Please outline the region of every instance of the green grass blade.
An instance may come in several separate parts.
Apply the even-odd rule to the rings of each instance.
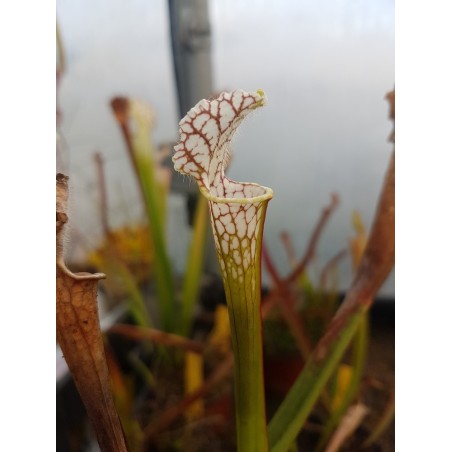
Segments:
[[[155,181],[152,161],[144,155],[136,155],[137,166],[145,200],[145,205],[151,238],[154,248],[154,257],[156,284],[162,327],[165,331],[172,331],[174,328],[175,312],[175,302],[172,271],[167,249],[164,231],[164,212],[161,200]]]
[[[323,432],[322,437],[316,450],[319,452],[323,450],[330,436],[347,410],[359,390],[364,368],[366,356],[368,340],[368,314],[365,313],[358,327],[358,329],[353,339],[352,377],[341,404],[332,412]]]
[[[143,327],[148,327],[152,324],[149,313],[147,311],[142,293],[139,288],[134,277],[126,266],[117,260],[112,260],[109,265],[112,267],[112,273],[117,274],[121,280],[128,294],[127,301],[129,310],[137,324]]]
[[[176,309],[172,270],[168,254],[164,229],[166,204],[166,191],[163,184],[157,182],[154,154],[154,150],[149,136],[152,125],[151,115],[142,105],[134,104],[135,108],[131,107],[131,114],[136,123],[136,128],[132,138],[133,155],[144,199],[145,209],[148,218],[149,230],[154,249],[154,257],[156,285],[162,329],[166,331],[173,331],[175,327]]]
[[[182,297],[180,334],[186,336],[189,334],[192,322],[195,305],[198,299],[204,259],[206,238],[208,222],[208,202],[203,196],[199,196],[196,210],[192,237],[187,259],[186,272],[183,284]]]
[[[324,356],[320,360],[318,354],[312,356],[308,362],[269,424],[268,431],[271,452],[286,452],[294,441],[321,393],[351,341],[362,319],[363,312],[359,311],[347,318],[343,327],[337,338],[331,345]]]

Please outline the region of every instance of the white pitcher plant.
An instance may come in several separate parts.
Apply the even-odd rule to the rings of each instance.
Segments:
[[[268,451],[263,374],[261,304],[261,245],[267,204],[274,194],[270,188],[249,182],[236,182],[226,177],[225,170],[230,160],[230,144],[235,131],[248,114],[267,102],[263,90],[252,93],[237,90],[230,93],[221,93],[216,99],[199,101],[179,123],[180,142],[175,148],[173,159],[175,169],[181,173],[194,177],[202,194],[208,200],[212,227],[227,300],[235,365],[234,378],[235,394],[237,442],[238,451]]]

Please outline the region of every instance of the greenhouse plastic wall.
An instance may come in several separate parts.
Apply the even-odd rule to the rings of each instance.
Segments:
[[[370,226],[392,146],[387,140],[393,126],[388,118],[389,107],[384,97],[394,86],[394,1],[310,0],[262,1],[214,0],[209,3],[212,37],[213,80],[215,92],[240,88],[251,91],[262,88],[268,96],[268,105],[247,121],[233,145],[234,157],[228,174],[235,180],[252,180],[273,188],[275,195],[268,209],[265,236],[270,252],[282,272],[289,272],[290,265],[278,235],[283,229],[291,233],[297,254],[301,256],[322,208],[328,204],[332,191],[339,194],[340,204],[325,230],[318,248],[314,267],[320,269],[333,255],[346,246],[353,233],[351,216],[354,209],[360,213],[366,227]],[[155,144],[177,140],[177,97],[172,66],[167,3],[163,1],[123,0],[68,1],[57,0],[57,16],[66,53],[66,69],[60,84],[59,103],[62,114],[61,131],[67,155],[66,160],[72,188],[72,258],[80,258],[100,237],[99,202],[93,153],[98,150],[104,155],[112,226],[119,226],[140,217],[140,202],[122,137],[109,107],[110,98],[119,95],[140,98],[153,106],[157,116],[153,139]],[[186,223],[185,201],[181,195],[171,194],[168,231],[172,263],[178,272],[183,270],[189,233]],[[349,285],[352,271],[350,261],[344,261],[340,267],[341,289]],[[391,274],[380,292],[381,296],[394,297],[394,278]]]

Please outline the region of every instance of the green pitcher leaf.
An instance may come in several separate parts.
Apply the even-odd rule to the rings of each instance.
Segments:
[[[222,93],[218,98],[208,101],[203,99],[195,105],[180,122],[180,143],[176,146],[173,161],[177,171],[194,177],[202,194],[209,200],[210,217],[227,299],[235,364],[235,379],[237,446],[240,452],[263,452],[268,450],[266,427],[262,348],[262,326],[260,310],[261,298],[261,249],[263,229],[267,205],[274,192],[270,189],[255,183],[234,181],[226,177],[225,170],[231,157],[230,144],[235,131],[247,114],[266,103],[263,91],[252,93],[237,90],[231,93]]]

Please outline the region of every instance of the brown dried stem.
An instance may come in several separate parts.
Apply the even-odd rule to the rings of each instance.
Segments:
[[[305,272],[307,265],[314,256],[316,247],[321,234],[331,215],[337,206],[339,202],[339,196],[334,192],[331,196],[331,201],[329,205],[324,209],[308,244],[307,249],[303,258],[298,264],[286,280],[287,283],[294,283],[299,277],[299,276]]]
[[[134,170],[138,181],[139,179],[139,172],[136,161],[132,142],[132,138],[129,123],[129,99],[125,97],[116,97],[112,99],[110,104],[115,116],[118,123],[121,128],[126,143],[126,147]]]
[[[385,98],[389,103],[390,109],[389,113],[389,117],[394,123],[395,121],[395,90],[392,91],[387,93],[385,97]],[[395,141],[395,127],[394,127],[389,137],[388,138],[389,141],[394,143]]]
[[[128,338],[129,339],[137,341],[150,340],[166,346],[179,348],[184,350],[193,352],[199,354],[203,352],[204,348],[203,344],[197,341],[188,339],[178,335],[164,332],[160,330],[152,328],[146,328],[124,324],[118,324],[111,327],[108,331],[111,334],[118,334]]]
[[[272,279],[275,286],[276,294],[276,301],[281,310],[282,315],[287,323],[294,338],[298,348],[305,362],[308,358],[312,348],[309,338],[306,333],[302,320],[296,311],[295,306],[295,299],[289,287],[280,277],[268,251],[265,243],[263,241],[262,248],[262,255],[263,261]]]
[[[328,275],[347,254],[347,250],[346,249],[342,249],[327,262],[321,272],[320,277],[320,288],[323,292],[324,291],[326,290],[327,282]]]
[[[296,282],[299,277],[306,271],[307,266],[312,258],[314,257],[316,248],[322,232],[328,221],[331,215],[337,206],[340,198],[334,192],[331,196],[331,203],[323,210],[311,236],[305,253],[303,257],[290,274],[289,276],[283,279],[283,285],[290,285]],[[261,311],[263,317],[270,312],[277,302],[278,292],[277,288],[273,288],[267,297],[263,301]]]
[[[375,218],[365,251],[350,289],[347,294],[345,299],[324,336],[316,348],[316,357],[321,360],[325,352],[341,331],[343,325],[350,316],[361,308],[369,308],[377,291],[388,275],[394,264],[395,250],[395,236],[394,232],[395,218],[395,157],[393,152],[391,158],[377,209]]]
[[[110,104],[116,119],[121,129],[125,141],[126,147],[137,181],[140,181],[140,172],[134,150],[132,139],[132,134],[129,122],[129,113],[130,103],[128,98],[124,97],[116,97],[111,100]],[[141,182],[139,188],[140,193],[144,207],[146,208],[146,197]]]
[[[282,231],[280,235],[280,238],[284,246],[287,255],[291,266],[295,268],[297,262],[295,250],[292,240],[291,235],[286,231]]]
[[[363,421],[364,417],[368,414],[369,410],[365,405],[359,403],[350,407],[341,421],[325,450],[325,452],[335,452],[339,451],[341,447],[348,437],[350,437]]]
[[[128,452],[128,448],[122,427],[113,400],[110,384],[110,380],[99,321],[97,307],[97,288],[98,280],[105,278],[105,274],[73,273],[65,266],[63,255],[63,240],[64,224],[68,221],[67,210],[68,187],[67,183],[68,177],[57,173],[56,185],[56,317],[57,339],[95,431],[101,451],[106,452]]]

